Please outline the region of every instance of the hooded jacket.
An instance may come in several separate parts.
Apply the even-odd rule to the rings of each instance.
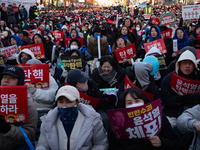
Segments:
[[[16,60],[18,64],[19,64],[23,63],[21,61],[21,54],[23,53],[28,54],[31,58],[32,59],[36,59],[33,53],[28,49],[24,49],[20,51],[17,56]]]
[[[79,103],[77,107],[79,112],[73,128],[72,131],[70,138],[70,150],[100,150],[104,150],[108,149],[108,142],[106,134],[104,131],[103,124],[100,115],[92,108],[84,104]],[[67,149],[67,144],[68,138],[62,123],[59,118],[58,115],[58,107],[57,107],[52,110],[46,115],[42,117],[41,118],[42,121],[40,138],[39,139],[37,147],[36,145],[36,150],[52,149],[53,150],[63,150]]]
[[[199,49],[200,47],[200,39],[198,39],[198,36],[196,32],[197,28],[200,28],[200,25],[197,25],[194,31],[193,35],[190,35],[189,39],[193,44],[196,49]]]
[[[9,43],[12,47],[11,41],[10,41],[12,37],[16,40],[17,44],[17,47],[22,45],[23,44],[23,40],[22,42],[21,39],[19,36],[13,35],[9,37]]]
[[[157,40],[161,38],[161,35],[159,27],[153,25],[152,27],[151,25],[151,28],[149,32],[149,42],[153,42],[151,41]],[[152,28],[155,28],[157,32],[157,35],[154,39],[151,35],[151,32]]]
[[[79,38],[79,35],[77,30],[75,29],[72,29],[69,34],[69,38],[73,38],[71,36],[71,32],[74,30],[76,31],[76,38]]]

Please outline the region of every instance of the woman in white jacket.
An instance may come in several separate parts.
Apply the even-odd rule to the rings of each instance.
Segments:
[[[56,96],[57,106],[46,115],[41,117],[42,123],[41,128],[41,132],[40,136],[36,150],[45,150],[49,149],[54,150],[91,150],[89,149],[96,150],[104,150],[108,149],[108,140],[100,116],[93,108],[79,102],[80,100],[80,96],[78,91],[75,87],[67,85],[60,88],[58,91]]]

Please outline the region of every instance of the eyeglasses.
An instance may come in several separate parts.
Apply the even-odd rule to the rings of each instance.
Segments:
[[[193,63],[193,62],[189,60],[184,60],[180,62],[182,63],[180,64],[187,65],[187,64],[192,65]]]

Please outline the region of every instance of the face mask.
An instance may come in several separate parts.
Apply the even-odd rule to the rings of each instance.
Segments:
[[[78,49],[78,46],[74,45],[71,45],[70,48],[70,50],[77,49]]]
[[[64,108],[58,108],[58,114],[60,119],[64,125],[70,124],[74,124],[77,118],[78,114],[78,108],[76,107],[71,107],[67,108],[63,107]]]
[[[137,27],[136,30],[139,31],[141,29]]]
[[[80,86],[77,86],[77,89],[80,91],[84,92],[88,90],[88,85],[86,81],[85,84]]]
[[[157,82],[161,77],[160,73],[156,72],[158,73],[154,74],[154,78]]]
[[[97,40],[99,35],[101,38],[101,34],[95,34],[94,36],[95,40],[96,38]]]
[[[141,106],[145,104],[143,103],[137,103],[133,104],[125,107],[127,108],[131,108]]]
[[[29,58],[23,57],[25,58],[21,59],[21,62],[24,63],[28,61],[29,60],[31,59]]]

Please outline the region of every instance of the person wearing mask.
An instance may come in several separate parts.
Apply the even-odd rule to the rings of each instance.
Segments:
[[[107,27],[103,24],[100,24],[99,26],[101,30],[102,34],[103,35],[107,37],[107,40],[110,46],[114,45],[113,44],[112,40],[113,42],[112,37],[108,32],[108,31]]]
[[[25,63],[29,60],[32,59],[36,59],[33,53],[28,49],[25,49],[21,50],[18,54],[16,58],[17,63],[20,64]]]
[[[54,150],[63,149],[71,149],[75,150],[84,149],[99,149],[104,150],[108,149],[108,142],[106,134],[104,131],[103,126],[100,115],[92,108],[84,104],[80,103],[80,95],[78,91],[75,87],[67,85],[62,87],[58,90],[55,101],[56,99],[57,106],[46,115],[41,118],[42,121],[40,138],[36,147],[36,150],[51,149],[56,149]]]
[[[114,134],[111,128],[110,129],[108,133],[109,146],[109,150],[126,150],[133,149],[148,150],[167,149],[175,150],[176,146],[175,144],[176,142],[176,137],[167,118],[163,115],[162,116],[162,123],[161,132],[157,135],[149,137],[149,139],[145,139],[139,140],[141,139],[117,139],[114,135]],[[122,105],[121,103],[120,108],[131,108],[144,105],[150,103],[152,103],[151,102],[141,90],[135,87],[132,87],[123,92],[123,96]]]
[[[27,150],[30,148],[29,147],[26,142],[24,136],[21,131],[20,132],[19,125],[20,125],[32,143],[36,142],[35,141],[35,134],[37,123],[37,118],[38,116],[37,111],[30,97],[28,97],[28,122],[23,122],[19,124],[13,123],[14,124],[7,123],[2,115],[0,117],[0,137],[1,141],[0,144],[0,148],[1,150],[22,149]],[[20,86],[24,85],[25,75],[25,74],[22,68],[15,66],[11,65],[6,67],[0,76],[0,84],[2,87],[5,86]],[[24,94],[26,93],[22,93],[20,94]]]

